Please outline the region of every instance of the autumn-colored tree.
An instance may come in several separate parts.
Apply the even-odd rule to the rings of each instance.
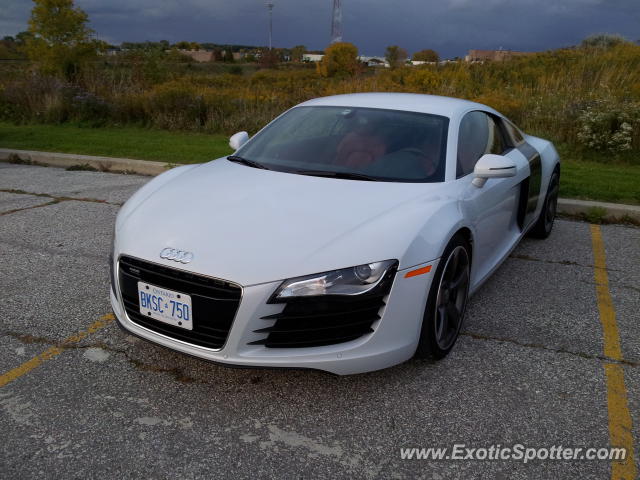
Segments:
[[[352,76],[356,74],[360,67],[358,59],[358,50],[356,46],[347,42],[338,42],[331,45],[325,49],[325,55],[317,65],[317,69],[319,74],[325,77],[342,76]]]
[[[175,44],[174,47],[180,50],[198,50],[202,49],[200,44],[196,42],[180,41]]]
[[[425,49],[420,51],[413,54],[412,60],[416,61],[433,62],[439,62],[439,56],[437,52],[431,49]]]
[[[295,62],[301,62],[303,58],[303,56],[306,52],[307,48],[303,45],[297,45],[292,48],[291,53],[291,60]]]
[[[385,57],[391,68],[397,68],[405,63],[407,58],[408,58],[408,54],[406,50],[396,45],[387,47],[385,54]]]
[[[95,58],[100,44],[92,39],[93,30],[88,27],[88,16],[83,10],[75,6],[73,0],[34,0],[34,5],[29,22],[29,31],[33,36],[26,39],[25,49],[30,59],[36,63],[45,72],[64,76],[70,80],[75,80],[83,65]]]
[[[261,52],[260,57],[258,61],[260,68],[270,69],[277,68],[278,64],[280,61],[280,57],[275,49],[270,50],[265,48]]]

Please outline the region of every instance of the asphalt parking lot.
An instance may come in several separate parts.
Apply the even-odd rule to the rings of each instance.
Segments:
[[[452,447],[455,443],[477,448],[520,444],[537,448],[559,445],[577,447],[638,446],[640,414],[640,229],[615,225],[596,226],[562,219],[546,242],[526,239],[471,301],[463,334],[451,355],[439,363],[415,360],[381,371],[344,378],[312,371],[229,369],[187,357],[123,334],[109,315],[107,256],[117,208],[149,178],[0,163],[0,448],[0,478],[407,478],[583,479],[632,478],[637,472],[631,463],[625,465],[607,460],[535,460],[525,463],[514,460],[401,460],[401,447]],[[615,331],[611,331],[611,312],[615,310]],[[597,254],[602,246],[607,257]]]

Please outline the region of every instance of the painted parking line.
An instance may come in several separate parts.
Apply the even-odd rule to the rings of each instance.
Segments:
[[[63,352],[68,346],[79,342],[91,334],[104,327],[114,320],[113,314],[106,314],[92,324],[84,330],[77,333],[67,338],[59,344],[48,349],[19,366],[1,375],[0,376],[0,388],[1,388],[24,375]]]
[[[638,474],[634,459],[634,447],[631,415],[628,408],[627,392],[625,384],[623,367],[618,363],[605,363],[604,367],[606,376],[610,442],[612,447],[626,448],[627,458],[623,461],[613,461],[611,468],[611,480],[635,480]],[[594,277],[596,285],[597,300],[600,319],[603,331],[603,345],[604,355],[619,362],[623,360],[615,310],[609,289],[608,275],[606,268],[606,257],[600,225],[590,225],[594,263]]]

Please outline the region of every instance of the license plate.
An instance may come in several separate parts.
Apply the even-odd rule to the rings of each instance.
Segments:
[[[138,282],[138,296],[140,309],[140,313],[145,316],[175,326],[189,330],[193,330],[191,297],[188,295],[152,285],[144,282]]]

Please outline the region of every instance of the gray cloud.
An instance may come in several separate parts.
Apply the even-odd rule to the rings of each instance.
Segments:
[[[542,50],[575,44],[589,34],[604,32],[619,33],[633,40],[640,39],[640,3],[636,0],[478,0],[344,0],[344,39],[356,44],[363,53],[380,55],[388,44],[399,44],[411,52],[424,48],[434,48],[447,57],[465,54],[469,48],[505,48],[517,50]],[[261,0],[86,0],[76,0],[77,4],[86,10],[99,37],[112,42],[166,39],[170,41],[188,40],[204,42],[264,45],[267,40],[267,12]],[[304,44],[313,49],[323,49],[329,41],[331,0],[274,0],[274,42],[278,47]],[[0,35],[8,35],[26,29],[31,3],[24,0],[4,0],[0,18]]]

